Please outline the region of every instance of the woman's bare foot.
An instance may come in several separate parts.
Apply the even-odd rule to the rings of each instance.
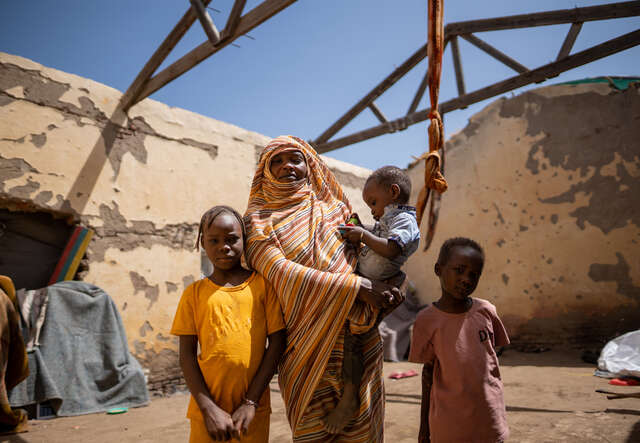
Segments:
[[[336,406],[334,410],[329,413],[325,420],[325,428],[329,434],[338,434],[344,429],[357,411],[359,406],[359,399],[357,393],[357,387],[351,383],[346,383],[344,389],[343,395]]]

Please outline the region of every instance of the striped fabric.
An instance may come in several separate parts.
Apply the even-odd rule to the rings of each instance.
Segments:
[[[355,275],[356,257],[352,249],[347,246],[336,229],[337,225],[346,221],[351,211],[350,204],[332,173],[309,145],[297,137],[281,136],[271,141],[263,151],[255,174],[245,218],[249,234],[245,250],[248,263],[270,281],[278,294],[287,327],[288,343],[279,371],[279,382],[294,440],[298,442],[308,441],[383,442],[384,395],[382,385],[382,348],[377,329],[373,327],[377,312],[356,298],[361,278]],[[368,332],[365,346],[365,370],[360,391],[361,405],[359,413],[339,436],[331,436],[324,431],[322,420],[336,404],[342,390],[342,372],[344,325],[347,318],[354,333]],[[277,182],[269,171],[270,161],[275,154],[292,150],[303,152],[309,173],[305,179],[290,183]]]

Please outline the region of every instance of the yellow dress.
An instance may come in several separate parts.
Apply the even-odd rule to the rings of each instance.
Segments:
[[[267,336],[285,328],[281,309],[272,287],[255,271],[243,284],[232,287],[223,287],[215,284],[207,278],[197,281],[186,288],[179,303],[171,330],[172,335],[197,335],[200,346],[198,364],[214,401],[218,406],[230,414],[240,406],[248,388],[260,365],[265,349]],[[267,388],[260,399],[255,417],[241,442],[268,442],[270,406],[269,388]],[[203,418],[195,400],[191,397],[186,415],[191,421],[191,431],[190,442],[213,442],[207,433]]]

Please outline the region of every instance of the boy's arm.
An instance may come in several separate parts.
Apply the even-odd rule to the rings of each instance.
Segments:
[[[249,385],[245,398],[249,402],[244,402],[231,414],[236,432],[246,433],[249,425],[255,414],[257,404],[272,378],[286,346],[286,330],[282,329],[268,335],[268,344],[259,367],[255,375]]]
[[[401,254],[402,250],[399,244],[393,240],[379,237],[361,227],[355,226],[341,226],[339,230],[343,231],[343,235],[350,243],[358,245],[361,241],[364,243],[376,253],[391,260]]]
[[[430,364],[424,364],[422,374],[422,391],[421,414],[419,437],[418,439],[419,443],[426,443],[430,442],[429,419],[430,392],[433,378],[433,366]]]
[[[233,422],[230,415],[215,404],[210,394],[201,371],[197,362],[197,335],[180,335],[179,356],[180,365],[188,388],[202,413],[206,427],[211,437],[217,440],[228,440],[230,437],[239,438],[239,435],[233,426]]]

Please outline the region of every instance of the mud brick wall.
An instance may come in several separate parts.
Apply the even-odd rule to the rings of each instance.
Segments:
[[[439,221],[433,244],[427,252],[421,251],[411,258],[408,269],[416,281],[422,300],[428,302],[439,298],[438,281],[433,273],[433,266],[442,242],[452,236],[466,236],[476,239],[486,250],[486,265],[475,296],[494,302],[513,340],[528,343],[581,345],[604,341],[640,326],[640,83],[636,82],[621,91],[604,82],[548,86],[494,102],[470,119],[468,126],[447,141],[446,176],[451,188],[443,195]],[[421,162],[410,167],[416,200],[424,169]]]
[[[201,255],[193,249],[200,217],[205,210],[216,204],[228,204],[243,212],[246,207],[251,182],[258,157],[269,137],[187,111],[146,99],[135,106],[126,114],[117,108],[121,92],[90,80],[48,68],[21,57],[0,53],[0,210],[43,212],[92,228],[95,234],[89,246],[79,278],[101,287],[113,298],[122,317],[131,351],[148,371],[150,386],[160,389],[177,381],[181,375],[177,357],[178,341],[169,332],[179,297],[186,286],[200,277]],[[361,190],[369,170],[327,158],[327,162],[342,184],[356,211],[366,217],[369,213],[361,199]]]

